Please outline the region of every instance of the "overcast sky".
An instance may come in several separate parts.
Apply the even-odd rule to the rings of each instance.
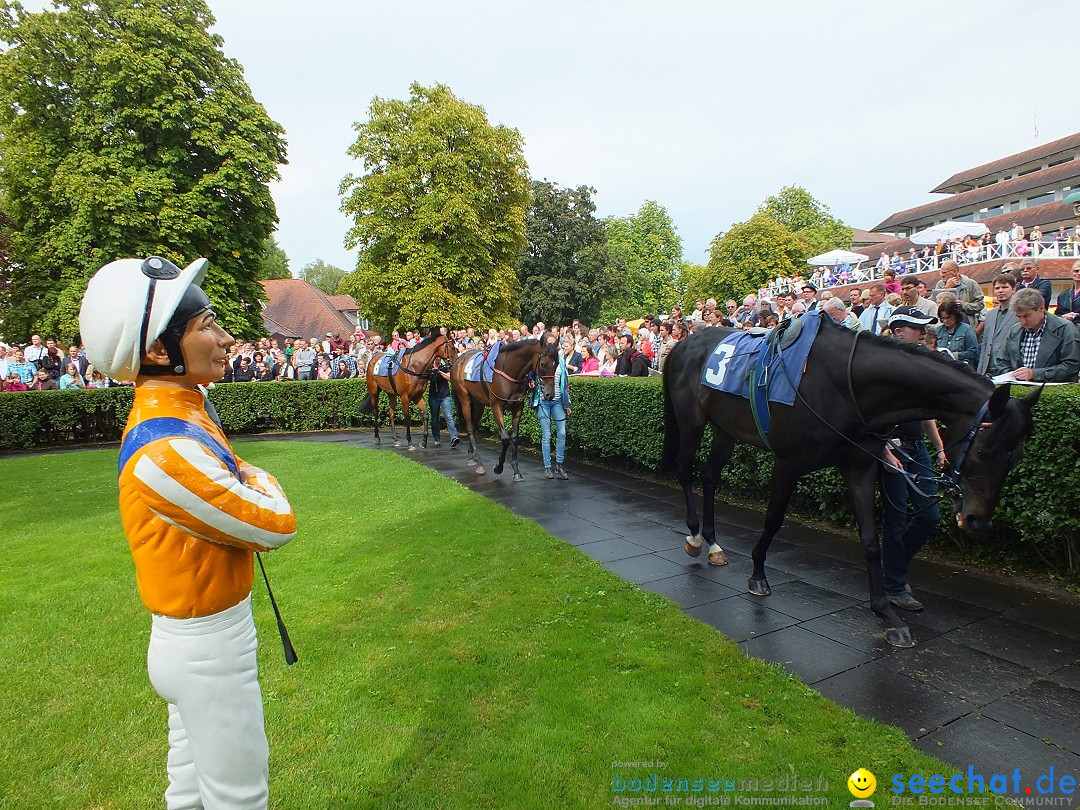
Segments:
[[[357,2],[353,0],[209,0],[227,55],[240,60],[255,96],[287,131],[289,161],[273,191],[281,218],[277,236],[294,272],[317,257],[351,271],[357,257],[342,246],[348,221],[339,211],[338,183],[345,174],[362,170],[344,154],[373,97],[407,98],[410,82],[448,84],[459,98],[484,107],[490,120],[521,131],[531,175],[567,186],[592,185],[599,216],[633,214],[647,198],[666,206],[682,238],[685,259],[705,263],[711,238],[749,216],[762,199],[788,184],[801,184],[849,225],[869,229],[889,214],[934,199],[927,191],[955,172],[1080,131],[1080,60],[1076,8],[1071,2],[785,2],[533,0]]]

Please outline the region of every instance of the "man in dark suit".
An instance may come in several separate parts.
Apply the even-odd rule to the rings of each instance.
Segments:
[[[1006,340],[1000,367],[1011,372],[1015,379],[1022,381],[1049,382],[1076,382],[1080,371],[1080,339],[1076,328],[1063,318],[1047,312],[1041,295],[1037,289],[1020,289],[1012,298],[1011,307],[1019,322],[1012,327]]]
[[[1057,298],[1056,314],[1080,328],[1080,260],[1074,262],[1071,269],[1072,275],[1073,287],[1062,291]]]
[[[1038,258],[1027,257],[1022,260],[1020,265],[1021,279],[1018,285],[1018,289],[1035,289],[1043,296],[1045,308],[1049,309],[1052,292],[1052,286],[1050,280],[1040,278],[1038,274],[1039,262]]]

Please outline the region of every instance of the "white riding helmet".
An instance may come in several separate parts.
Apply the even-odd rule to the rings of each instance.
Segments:
[[[80,330],[87,357],[94,367],[116,380],[134,381],[140,372],[142,358],[156,339],[165,331],[190,287],[199,285],[205,277],[208,263],[205,258],[197,259],[182,270],[167,260],[156,256],[145,259],[119,259],[103,266],[90,280],[80,311]]]

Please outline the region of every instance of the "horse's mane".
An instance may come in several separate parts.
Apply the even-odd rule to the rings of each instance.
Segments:
[[[527,338],[516,341],[505,343],[501,349],[501,353],[512,352],[539,343],[539,339],[535,338]]]
[[[873,344],[890,347],[917,356],[926,358],[955,370],[977,381],[989,390],[993,390],[994,386],[987,378],[979,374],[964,362],[953,358],[944,352],[932,351],[921,344],[908,343],[897,338],[864,331],[861,340],[868,340]],[[822,316],[822,323],[828,322],[833,329],[849,331],[844,327],[835,323],[827,316]]]
[[[441,333],[435,333],[425,338],[419,343],[412,347],[406,350],[405,355],[406,356],[427,347],[439,337],[441,337]]]

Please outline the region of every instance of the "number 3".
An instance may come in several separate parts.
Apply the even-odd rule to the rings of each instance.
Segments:
[[[706,370],[706,378],[711,385],[717,386],[721,386],[725,377],[728,363],[734,352],[734,346],[722,343],[717,346],[709,363],[719,363],[715,368],[711,367]]]

